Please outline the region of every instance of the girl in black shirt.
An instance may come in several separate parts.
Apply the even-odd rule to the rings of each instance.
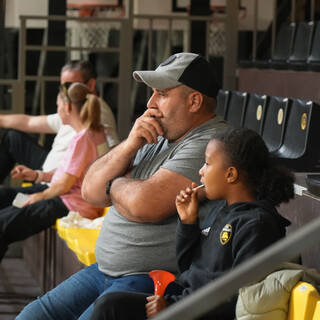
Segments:
[[[285,228],[291,223],[280,215],[274,207],[283,202],[288,202],[294,195],[293,186],[294,178],[290,172],[273,164],[268,151],[261,137],[253,131],[248,129],[229,129],[213,136],[207,146],[206,153],[206,162],[199,172],[205,189],[195,189],[196,184],[181,191],[176,200],[176,205],[180,220],[177,229],[177,257],[180,275],[175,283],[168,286],[165,296],[149,296],[143,293],[116,292],[105,295],[97,301],[91,320],[103,319],[114,320],[140,320],[152,317],[172,303],[176,302],[198,289],[285,236]],[[202,318],[205,319],[235,319],[235,306],[237,297],[235,296]],[[209,214],[200,222],[198,215],[199,198],[203,192],[212,203],[212,208]]]

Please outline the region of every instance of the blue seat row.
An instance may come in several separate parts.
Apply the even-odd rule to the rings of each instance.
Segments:
[[[226,121],[234,127],[244,127],[252,129],[262,136],[269,150],[277,160],[297,172],[320,172],[320,149],[318,141],[320,137],[320,107],[317,103],[305,100],[274,96],[269,96],[261,94],[233,91],[220,90],[218,94],[217,103],[217,114],[221,115]]]

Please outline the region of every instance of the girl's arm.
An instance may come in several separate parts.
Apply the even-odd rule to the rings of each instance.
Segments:
[[[187,188],[179,193],[176,198],[176,206],[179,216],[180,220],[177,227],[176,252],[178,263],[179,271],[182,272],[188,269],[192,263],[192,259],[194,255],[194,248],[197,247],[197,244],[200,237],[200,229],[198,223],[198,203],[197,194],[198,190],[193,190],[197,185],[193,182],[192,186]]]
[[[62,177],[54,183],[47,189],[42,192],[31,194],[29,199],[26,203],[25,205],[29,205],[38,201],[45,200],[59,196],[68,193],[76,181],[76,177],[67,173],[64,173]]]
[[[35,181],[35,183],[46,182],[50,182],[52,178],[55,171],[45,172],[37,170],[36,173],[37,171],[37,177]]]

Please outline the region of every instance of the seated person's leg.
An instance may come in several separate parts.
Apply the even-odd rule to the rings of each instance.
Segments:
[[[100,296],[103,296],[112,292],[144,292],[148,296],[153,294],[154,290],[154,285],[152,280],[148,274],[139,274],[135,275],[131,275],[117,278],[107,277],[108,281],[106,282],[106,286],[104,292],[102,292]],[[94,307],[93,303],[81,316],[78,320],[89,320]]]
[[[37,192],[40,192],[47,188],[47,185],[37,184],[39,185],[34,185],[30,187],[0,187],[0,209],[7,208],[5,207],[11,206],[14,199],[18,192],[29,194]]]
[[[15,164],[16,163],[23,164],[33,169],[40,169],[43,163],[47,156],[48,153],[49,152],[42,147],[29,135],[25,133],[15,130],[7,130],[2,137],[0,144],[0,183],[7,177]]]
[[[153,295],[153,292],[147,293],[138,292],[118,291],[110,292],[104,295],[97,299],[94,305],[94,308],[91,315],[90,320],[128,320],[126,319],[135,320],[142,320],[147,318],[146,314],[146,310],[145,306],[147,302],[146,297]],[[165,292],[166,294],[173,295],[171,294],[180,295],[184,288],[175,282],[171,282],[168,286]]]
[[[134,292],[112,292],[103,296],[96,301],[92,315],[91,314],[90,320],[142,320],[146,318],[145,306],[147,302],[146,297],[151,294],[138,293]]]
[[[0,211],[0,243],[1,241],[0,262],[3,257],[7,248],[11,243],[25,239],[41,231],[46,229],[55,224],[56,219],[67,215],[69,211],[62,201],[60,197],[56,197],[46,200],[42,200],[26,206],[19,208],[13,206],[9,206],[1,210]]]
[[[92,304],[99,295],[104,290],[106,281],[106,276],[98,270],[97,264],[94,264],[76,273],[56,287],[28,305],[27,305],[17,317],[16,320],[30,320],[77,319],[90,304]]]

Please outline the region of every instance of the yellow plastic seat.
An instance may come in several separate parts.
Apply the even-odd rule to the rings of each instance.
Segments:
[[[318,301],[316,305],[312,320],[319,320],[320,318],[320,301]]]
[[[79,228],[69,227],[65,227],[60,224],[60,219],[58,219],[56,223],[56,227],[58,234],[67,244],[70,249],[76,254],[79,261],[88,266],[96,262],[96,259],[94,251],[96,242],[100,231],[100,229]],[[109,208],[105,208],[103,216],[107,213],[108,209]]]
[[[22,182],[21,185],[21,187],[30,187],[34,184],[31,182]]]
[[[100,231],[100,229],[73,228],[69,227],[64,227],[60,225],[60,219],[57,222],[57,227],[58,235],[65,241],[67,245],[77,256],[80,261],[86,265],[90,265],[96,262],[96,260],[94,252],[96,241]]]
[[[310,283],[304,282],[298,282],[298,284],[292,289],[291,293],[289,309],[288,320],[320,320],[320,308],[319,304],[320,300],[320,296],[316,289]],[[318,316],[315,316],[316,311],[318,314]]]

